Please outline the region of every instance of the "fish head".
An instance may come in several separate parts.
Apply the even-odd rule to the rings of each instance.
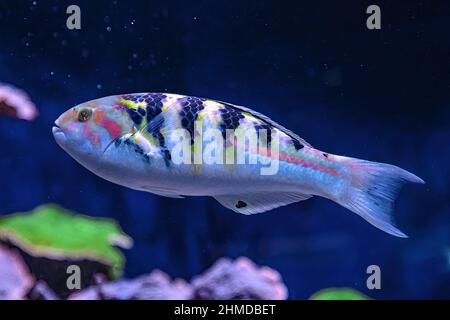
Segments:
[[[134,127],[133,122],[128,114],[126,109],[121,105],[118,96],[114,96],[94,100],[80,104],[66,111],[55,121],[55,125],[52,130],[55,140],[63,149],[84,166],[91,167],[94,163],[98,163],[101,159],[105,151],[115,140],[132,131]]]

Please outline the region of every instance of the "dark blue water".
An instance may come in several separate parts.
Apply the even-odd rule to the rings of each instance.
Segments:
[[[376,1],[382,11],[382,30],[370,31],[365,26],[367,1],[351,4],[332,1],[208,1],[34,1],[8,1],[0,3],[0,81],[13,84],[27,91],[40,109],[41,116],[33,122],[0,118],[0,213],[27,211],[42,203],[55,202],[88,215],[114,217],[135,240],[135,247],[127,252],[126,275],[131,277],[159,268],[174,276],[188,278],[201,272],[220,256],[247,256],[259,264],[269,265],[281,273],[290,291],[290,298],[304,298],[324,287],[347,286],[356,288],[375,298],[450,298],[450,125],[450,34],[449,5],[438,1]],[[407,185],[396,203],[396,220],[409,239],[395,238],[376,229],[351,212],[324,199],[317,198],[249,217],[230,212],[210,198],[169,199],[116,186],[95,176],[79,165],[57,146],[51,134],[52,123],[59,114],[78,103],[106,95],[143,91],[170,92],[213,98],[251,107],[266,114],[297,133],[317,148],[333,153],[395,164],[415,173],[426,181],[426,185]],[[66,7],[76,2],[82,9],[82,28],[79,32],[66,29]],[[366,288],[366,267],[372,264],[380,265],[382,273],[382,289],[370,291]]]

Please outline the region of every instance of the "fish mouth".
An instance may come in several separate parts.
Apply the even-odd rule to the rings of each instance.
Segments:
[[[61,132],[62,134],[62,130],[57,126],[53,126],[52,129],[52,133],[55,134],[59,133]]]
[[[59,126],[57,122],[55,122],[55,124],[52,128],[52,133],[56,140],[58,140],[58,138],[61,138],[65,136],[64,132],[62,130]]]

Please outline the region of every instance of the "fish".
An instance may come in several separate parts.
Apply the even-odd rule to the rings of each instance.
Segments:
[[[103,179],[125,187],[171,198],[182,198],[188,196],[211,196],[225,207],[238,213],[250,215],[267,211],[317,196],[331,200],[355,213],[374,226],[394,236],[408,237],[395,226],[393,215],[394,202],[401,187],[406,183],[425,183],[421,178],[397,166],[333,154],[317,149],[293,132],[264,115],[249,108],[211,99],[168,93],[133,93],[105,97],[82,103],[62,113],[55,122],[52,132],[57,144],[82,166]]]

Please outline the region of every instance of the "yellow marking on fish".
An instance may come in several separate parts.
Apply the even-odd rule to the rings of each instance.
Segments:
[[[145,101],[140,102],[136,103],[130,100],[122,99],[119,100],[119,101],[122,105],[128,108],[137,110],[140,107],[146,108],[147,104]]]
[[[198,120],[202,120],[206,119],[206,122],[202,122],[208,127],[209,126],[217,126],[221,124],[222,120],[219,110],[223,109],[224,105],[215,101],[211,100],[207,100],[203,102],[204,109],[198,114]]]
[[[198,164],[194,164],[194,171],[195,175],[200,175],[202,172],[202,165]]]
[[[166,110],[171,104],[172,103],[164,102],[162,108],[161,109],[162,111],[166,111]]]
[[[254,117],[254,116],[247,112],[244,111],[240,113],[245,117],[242,119],[240,120],[243,120],[254,121],[261,122],[260,120]]]
[[[202,164],[195,164],[195,159],[201,159],[202,154],[201,153],[201,148],[199,149],[195,148],[195,143],[191,145],[191,159],[193,160],[194,170],[194,174],[196,175],[200,175],[202,172]]]
[[[153,145],[157,145],[158,144],[159,146],[159,140],[156,139],[153,135],[148,132],[144,130],[144,131],[141,132],[141,134],[149,143]]]
[[[236,151],[234,146],[229,140],[225,139],[224,144],[225,142],[225,148],[224,152],[225,162],[224,162],[226,170],[227,169],[232,169],[233,167],[233,165],[236,161]]]
[[[160,151],[159,145],[155,144],[157,142],[151,140],[156,140],[152,137],[150,140],[147,136],[146,137],[144,132],[137,132],[133,137],[134,142],[139,146],[141,147],[145,154],[149,155],[156,154]]]
[[[168,133],[168,131],[167,127],[162,127],[160,130],[161,135],[165,138],[163,139],[165,139]]]
[[[208,108],[211,108],[212,110],[216,109],[216,110],[220,109],[224,107],[224,105],[215,101],[211,100],[207,100],[203,102],[204,106]]]
[[[179,105],[178,100],[185,97],[186,96],[174,94],[166,94],[166,98],[162,101],[163,105],[161,109],[164,111],[168,109],[170,107],[175,105]]]

